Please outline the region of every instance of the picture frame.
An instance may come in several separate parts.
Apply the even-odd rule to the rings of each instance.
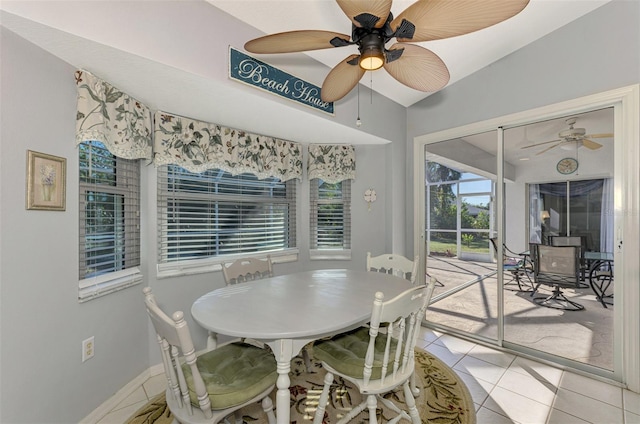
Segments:
[[[26,208],[32,210],[66,211],[66,159],[62,157],[47,154],[28,150],[27,153],[27,185]]]

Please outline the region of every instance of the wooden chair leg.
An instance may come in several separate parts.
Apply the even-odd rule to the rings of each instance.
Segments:
[[[267,419],[269,424],[276,424],[276,418],[273,409],[273,403],[270,397],[266,396],[262,401],[262,408],[266,415],[267,415]]]
[[[319,398],[318,405],[314,417],[313,424],[322,424],[324,418],[327,402],[328,404],[329,393],[330,387],[334,380],[333,373],[327,372],[324,379],[324,384],[323,389]]]
[[[418,409],[417,410],[415,399],[413,396],[412,390],[408,381],[404,385],[404,389],[405,401],[407,405],[412,422],[412,424],[421,424],[421,420]]]
[[[305,364],[306,371],[307,373],[311,373],[312,372],[312,368],[311,361],[308,351],[306,347],[303,347],[302,352],[303,359]]]
[[[410,382],[411,390],[413,394],[413,395],[416,399],[420,394],[420,390],[417,386],[416,381],[416,373],[414,373],[411,375]]]
[[[376,413],[377,407],[377,399],[375,395],[368,395],[367,398],[367,406],[369,413],[369,423],[372,424],[377,424],[377,417]],[[410,397],[413,399],[412,395]]]

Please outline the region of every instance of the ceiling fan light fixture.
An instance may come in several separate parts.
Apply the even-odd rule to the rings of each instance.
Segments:
[[[559,146],[561,149],[569,151],[582,147],[583,143],[583,141],[578,139],[574,140],[570,140],[567,142],[563,143]]]
[[[372,71],[381,68],[384,64],[385,59],[384,54],[384,40],[379,34],[371,33],[362,37],[360,47],[360,55],[359,66],[366,71]]]
[[[359,66],[363,69],[369,71],[380,69],[384,64],[384,55],[382,51],[378,49],[374,48],[368,48],[362,52],[360,57]]]

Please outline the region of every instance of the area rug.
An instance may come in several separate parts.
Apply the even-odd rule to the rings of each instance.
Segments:
[[[416,382],[421,391],[416,401],[423,423],[454,424],[476,424],[474,404],[467,388],[454,371],[433,355],[420,349],[416,349]],[[318,361],[312,359],[313,369],[312,373],[307,373],[301,358],[295,358],[292,362],[290,393],[291,423],[296,424],[312,422],[315,409],[315,402],[306,400],[308,396],[317,403],[317,397],[322,389],[325,372]],[[334,423],[352,407],[360,403],[361,395],[342,379],[336,378],[331,390],[332,396],[327,408],[324,424]],[[164,392],[136,412],[126,424],[170,424],[173,418],[166,404]],[[244,424],[266,424],[267,421],[259,403],[242,409]],[[399,390],[386,397],[399,404],[403,403],[403,391]],[[378,413],[378,422],[387,422],[390,417],[386,408],[379,408]],[[368,423],[368,411],[364,410],[352,423]]]

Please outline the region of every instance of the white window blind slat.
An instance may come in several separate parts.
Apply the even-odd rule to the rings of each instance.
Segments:
[[[294,248],[296,241],[296,180],[284,182],[271,178],[260,180],[255,175],[245,174],[235,176],[219,170],[211,170],[198,174],[192,173],[176,165],[158,167],[158,241],[159,263],[165,263],[255,252],[262,252]]]

